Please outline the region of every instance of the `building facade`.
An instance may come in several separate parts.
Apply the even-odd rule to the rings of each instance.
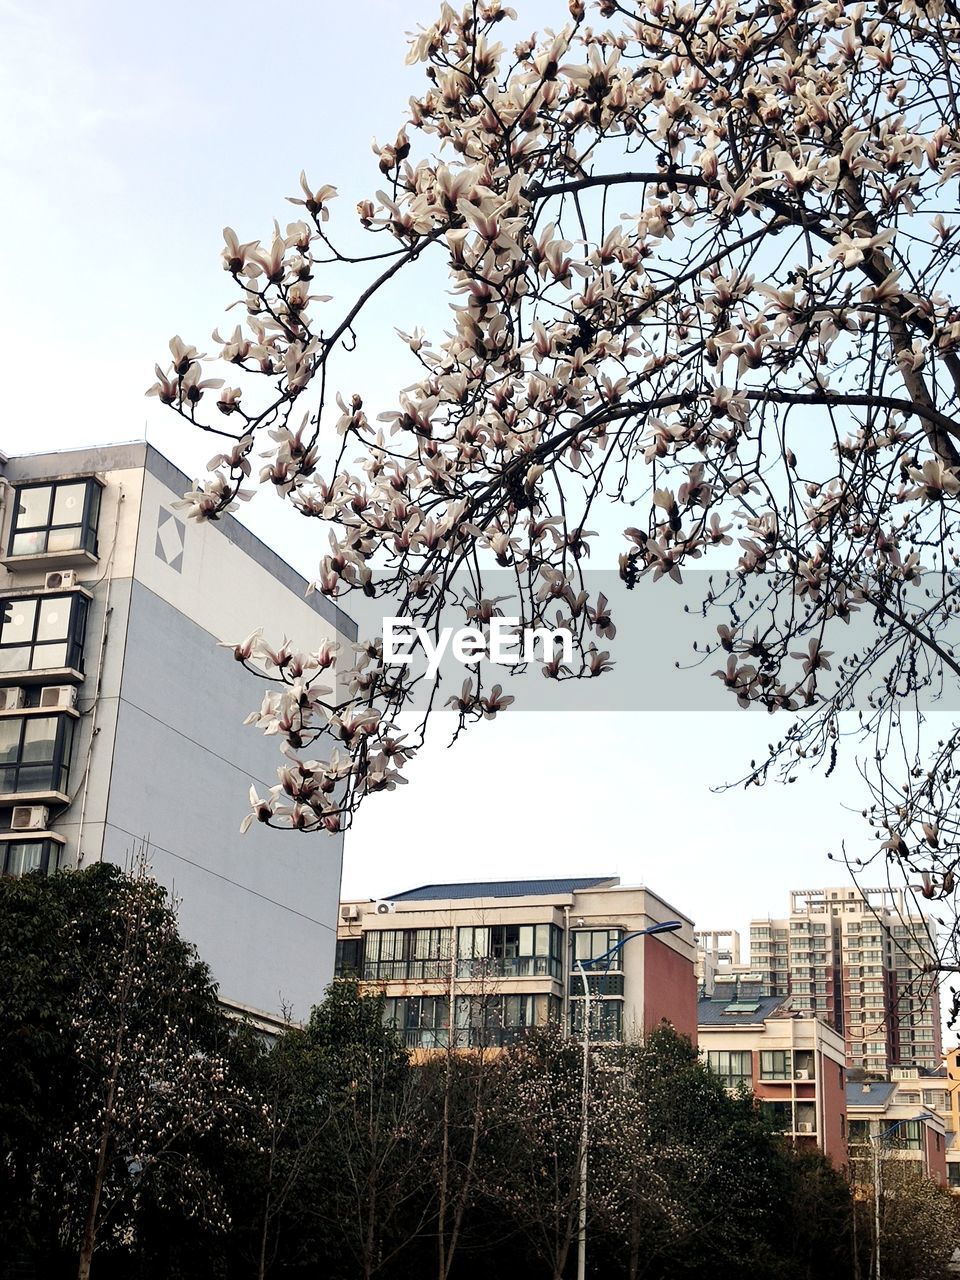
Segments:
[[[756,994],[744,985],[732,1000],[725,996],[698,1002],[698,1039],[702,1056],[730,1089],[749,1089],[781,1130],[799,1147],[818,1147],[839,1168],[847,1162],[847,1122],[845,1092],[845,1054],[842,1036],[812,1014],[793,1013],[785,997]]]
[[[589,962],[615,949],[609,962],[588,971],[592,1040],[613,1042],[655,1028],[664,1019],[694,1040],[697,1034],[693,923],[648,889],[622,887],[614,876],[572,879],[429,885],[401,892],[383,901],[343,901],[337,955],[337,976],[357,976],[366,988],[384,993],[386,1018],[402,1030],[408,1048],[428,1050],[448,1046],[502,1048],[535,1026],[558,1023],[575,1035],[583,1035],[584,991],[576,961]],[[668,920],[680,921],[680,930],[630,939],[619,951],[616,946],[631,934]]]
[[[858,1181],[871,1183],[873,1176],[872,1167],[875,1160],[903,1162],[941,1186],[947,1186],[947,1144],[944,1120],[939,1109],[922,1101],[924,1090],[908,1078],[885,1081],[848,1082],[846,1090],[849,1154],[852,1170]]]
[[[200,526],[186,521],[176,504],[192,483],[154,449],[142,443],[3,459],[0,575],[0,859],[5,874],[82,867],[104,860],[125,866],[145,841],[152,872],[178,899],[181,928],[213,970],[224,1002],[271,1020],[305,1016],[333,974],[342,841],[277,832],[256,824],[245,837],[238,835],[251,785],[261,790],[276,782],[277,744],[241,723],[261,697],[256,680],[233,659],[232,647],[263,623],[309,652],[324,640],[353,639],[351,621],[319,595],[305,597],[306,582],[231,516]]]
[[[790,913],[785,917],[753,920],[750,927],[750,968],[761,975],[763,994],[790,997],[792,1009],[816,1013],[844,1035],[848,1065],[880,1074],[899,1064],[935,1069],[942,1060],[939,996],[936,985],[920,981],[920,969],[935,952],[933,925],[918,911],[905,890],[847,888],[791,891]]]

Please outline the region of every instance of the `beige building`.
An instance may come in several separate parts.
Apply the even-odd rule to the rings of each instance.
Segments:
[[[900,1063],[934,1069],[942,1059],[939,999],[936,987],[920,981],[920,969],[935,952],[933,925],[919,912],[906,890],[845,888],[790,891],[790,913],[785,917],[752,920],[750,928],[750,968],[761,975],[763,994],[789,996],[792,1009],[814,1013],[844,1034],[848,1065],[883,1074]]]
[[[906,1162],[943,1187],[947,1182],[947,1134],[944,1119],[944,1079],[910,1074],[900,1077],[895,1068],[896,1078],[886,1081],[848,1082],[846,1090],[849,1156],[854,1174],[863,1182],[873,1181],[871,1167],[876,1156],[882,1155],[884,1161],[893,1160]]]
[[[755,994],[748,983],[733,994],[698,1001],[698,1041],[702,1056],[730,1089],[748,1088],[782,1131],[799,1147],[809,1146],[821,1149],[838,1167],[846,1163],[845,1053],[842,1036],[812,1014],[792,1013],[789,1001],[782,997]]]
[[[692,922],[647,888],[621,887],[615,876],[428,885],[395,894],[389,899],[343,901],[338,936],[337,975],[354,976],[386,996],[385,1016],[400,1028],[410,1049],[431,1049],[449,1045],[452,1032],[456,1047],[503,1046],[531,1027],[556,1022],[582,1035],[584,996],[577,961],[586,963],[614,950],[608,962],[590,972],[591,1036],[598,1040],[617,1040],[656,1026],[663,1018],[694,1039],[696,1035],[695,947]],[[630,938],[632,934],[667,921],[679,921],[678,931]]]

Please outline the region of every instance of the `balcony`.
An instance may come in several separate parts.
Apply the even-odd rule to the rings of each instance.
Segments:
[[[64,843],[63,837],[50,831],[0,831],[0,874],[15,878],[35,872],[48,875],[59,869],[60,852]]]
[[[93,476],[83,478],[18,486],[15,491],[14,514],[8,553],[0,561],[7,569],[42,571],[97,563],[99,557],[96,533],[103,485]]]
[[[69,802],[69,765],[78,713],[70,707],[53,712],[37,707],[0,713],[0,806],[5,807],[38,804],[65,804]]]
[[[39,592],[0,598],[0,686],[79,683],[83,678],[83,652],[90,593],[80,587],[64,593]]]

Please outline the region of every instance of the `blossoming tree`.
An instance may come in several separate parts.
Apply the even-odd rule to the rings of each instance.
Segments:
[[[573,662],[545,661],[543,674],[557,681],[602,673],[614,632],[609,603],[585,578],[598,504],[630,504],[629,524],[613,560],[628,588],[645,576],[668,583],[691,565],[718,567],[705,607],[719,612],[720,678],[738,703],[786,713],[783,730],[744,781],[833,761],[847,726],[876,739],[867,752],[865,817],[880,837],[872,849],[928,898],[953,900],[958,849],[955,754],[960,729],[928,741],[918,727],[922,699],[956,690],[957,515],[960,492],[960,307],[955,292],[957,179],[960,172],[960,14],[953,0],[651,0],[558,4],[557,30],[514,44],[501,0],[449,7],[411,40],[409,62],[425,64],[425,81],[393,143],[377,148],[381,183],[357,208],[370,252],[347,253],[333,229],[334,188],[301,178],[297,219],[261,243],[226,230],[223,264],[246,317],[216,343],[220,376],[208,377],[204,354],[176,337],[152,392],[184,418],[225,440],[210,477],[185,499],[196,519],[215,518],[246,496],[256,459],[260,482],[324,529],[315,589],[340,600],[363,591],[429,630],[451,606],[482,633],[498,610],[489,574],[509,574],[523,627],[564,625],[575,637]],[[237,657],[273,680],[254,721],[280,738],[287,756],[272,792],[254,797],[251,818],[301,829],[342,830],[365,795],[395,786],[423,734],[401,738],[395,725],[423,674],[386,662],[374,636],[342,664],[328,648],[307,655],[258,634],[237,647]],[[419,366],[419,379],[378,415],[350,371],[358,324],[387,297],[412,314],[410,283],[433,259],[447,272],[452,298],[446,332],[400,334]],[[496,715],[512,700],[477,671],[453,703],[461,724]]]

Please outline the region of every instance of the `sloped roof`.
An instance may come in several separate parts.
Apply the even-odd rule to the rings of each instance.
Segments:
[[[782,996],[765,996],[750,998],[744,996],[736,1000],[720,999],[701,999],[698,1003],[698,1026],[757,1025],[773,1015],[787,999]]]
[[[846,1082],[846,1101],[847,1107],[857,1107],[882,1108],[886,1106],[897,1087],[896,1082]]]
[[[387,896],[388,902],[454,900],[478,898],[553,897],[591,888],[615,886],[618,882],[618,877],[602,876],[581,878],[549,879],[431,884],[421,886]]]

